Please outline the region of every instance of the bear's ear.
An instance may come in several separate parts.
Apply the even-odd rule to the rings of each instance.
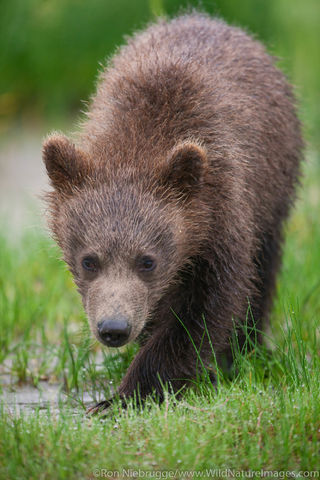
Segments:
[[[189,196],[195,193],[201,185],[207,165],[207,156],[204,148],[197,144],[192,142],[183,142],[175,147],[170,152],[164,169],[162,179],[165,186],[175,189],[180,195]]]
[[[72,188],[81,186],[88,174],[88,163],[84,153],[75,147],[66,136],[58,134],[53,134],[43,143],[43,160],[52,185],[57,192],[66,194],[72,192]]]

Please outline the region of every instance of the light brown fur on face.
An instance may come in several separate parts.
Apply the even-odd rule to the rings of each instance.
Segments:
[[[230,352],[230,341],[236,324],[240,347],[245,343],[243,328],[247,322],[261,330],[270,313],[276,278],[281,262],[282,229],[294,200],[299,176],[303,145],[291,87],[261,44],[239,29],[202,14],[195,13],[168,20],[160,19],[144,31],[135,35],[120,49],[100,76],[98,87],[76,145],[57,133],[45,140],[43,157],[54,190],[48,196],[51,229],[75,278],[93,331],[99,339],[112,326],[117,332],[127,326],[123,342],[138,338],[144,343],[118,389],[123,398],[138,394],[142,399],[154,391],[159,399],[163,400],[163,385],[168,384],[175,393],[196,377],[198,361],[194,345],[199,349],[204,365],[210,362],[212,344],[217,356]],[[154,268],[148,272],[143,270],[150,260]],[[87,272],[87,264],[94,266],[94,272]],[[252,309],[248,320],[248,301]]]
[[[84,296],[84,304],[89,320],[91,328],[97,339],[101,341],[97,332],[97,323],[104,317],[109,316],[113,317],[120,312],[128,318],[131,329],[131,333],[126,342],[134,341],[144,328],[150,307],[148,287],[135,275],[127,269],[119,275],[118,270],[114,265],[113,269],[94,282],[91,282]]]

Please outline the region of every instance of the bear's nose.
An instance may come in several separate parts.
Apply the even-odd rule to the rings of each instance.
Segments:
[[[121,315],[119,315],[112,317],[105,317],[101,319],[97,325],[98,334],[102,342],[103,343],[111,347],[118,347],[124,345],[127,341],[131,331],[131,326],[129,323],[127,318]]]

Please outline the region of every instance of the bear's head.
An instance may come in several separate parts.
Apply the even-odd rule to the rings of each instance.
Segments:
[[[62,135],[53,135],[44,142],[43,157],[53,190],[48,194],[50,221],[50,226],[77,284],[93,332],[99,341],[109,346],[118,347],[136,338],[148,323],[159,301],[174,282],[179,282],[179,275],[193,256],[199,254],[202,240],[205,236],[205,218],[202,218],[204,210],[201,200],[207,163],[206,151],[194,141],[182,141],[159,160],[147,162],[129,162],[121,164],[96,159],[78,148]]]

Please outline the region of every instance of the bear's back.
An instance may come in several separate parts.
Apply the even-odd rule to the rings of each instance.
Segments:
[[[206,147],[210,163],[226,170],[230,168],[238,181],[242,178],[254,195],[259,196],[266,182],[271,182],[270,189],[279,192],[279,202],[282,189],[289,189],[289,194],[298,175],[298,167],[302,146],[299,123],[297,119],[291,88],[282,72],[275,67],[273,58],[266,53],[263,46],[243,31],[203,14],[194,13],[190,15],[184,15],[168,21],[162,19],[130,38],[127,44],[120,48],[100,77],[97,93],[90,108],[83,138],[94,157],[103,156],[110,164],[110,170],[128,164],[143,174],[153,168],[153,164],[164,161],[169,150],[180,141],[194,139]],[[265,200],[262,195],[260,207],[263,215]]]

